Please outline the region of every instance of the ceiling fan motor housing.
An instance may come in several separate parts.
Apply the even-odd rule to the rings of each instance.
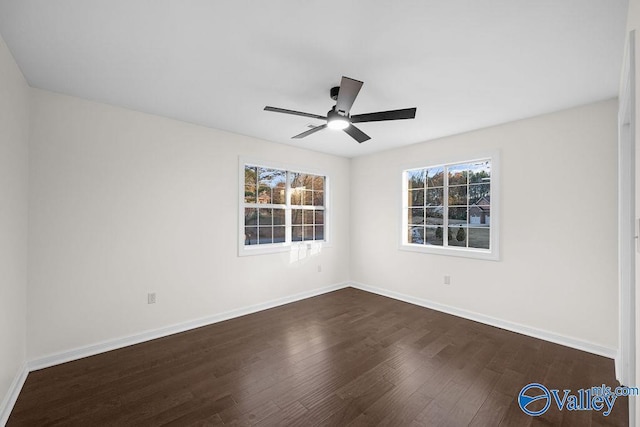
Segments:
[[[348,120],[349,118],[348,114],[344,114],[343,112],[336,111],[335,106],[329,111],[328,110],[327,117],[328,121],[337,120]]]
[[[333,86],[330,90],[330,96],[332,100],[336,101],[338,97],[340,87],[338,86],[334,87]]]

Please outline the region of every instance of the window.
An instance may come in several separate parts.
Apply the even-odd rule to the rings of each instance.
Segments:
[[[403,171],[403,199],[402,249],[461,256],[489,259],[498,259],[497,216],[497,193],[497,155],[493,156],[474,160],[409,169]]]
[[[259,162],[249,162],[241,161],[241,190],[240,255],[245,255],[286,250],[290,246],[297,243],[326,242],[326,213],[327,177],[321,174],[315,174],[297,171],[287,168],[269,166]]]

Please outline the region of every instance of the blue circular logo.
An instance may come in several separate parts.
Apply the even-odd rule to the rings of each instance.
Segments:
[[[551,396],[549,391],[545,386],[538,383],[531,383],[523,387],[518,396],[518,403],[523,412],[531,416],[538,416],[544,414],[549,409],[551,402]],[[535,411],[527,409],[533,403],[541,400],[546,398],[546,403],[542,409]]]

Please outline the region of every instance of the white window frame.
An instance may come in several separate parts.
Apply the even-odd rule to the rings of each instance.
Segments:
[[[323,247],[330,246],[331,227],[330,190],[330,179],[328,173],[318,170],[294,165],[271,161],[249,158],[240,156],[238,166],[238,256],[246,256],[295,251],[305,248],[318,250]],[[244,201],[245,187],[245,165],[283,170],[287,172],[286,203],[278,206],[285,209],[285,242],[257,245],[245,245],[245,237],[244,210],[246,206]],[[291,210],[296,209],[307,209],[305,206],[291,205],[291,190],[288,176],[290,172],[324,176],[324,240],[292,241],[292,227]],[[263,205],[259,207],[267,207],[270,205]]]
[[[400,236],[399,250],[416,252],[496,261],[500,259],[499,245],[500,211],[500,151],[490,151],[467,156],[461,156],[453,158],[428,160],[403,166],[401,172],[401,194],[402,200]],[[490,249],[466,248],[451,246],[440,246],[408,243],[408,224],[407,211],[409,207],[408,193],[407,172],[414,169],[443,167],[448,167],[466,163],[470,163],[483,160],[491,160],[491,170],[490,227]],[[445,184],[443,198],[443,232],[446,232],[448,224],[448,183]]]

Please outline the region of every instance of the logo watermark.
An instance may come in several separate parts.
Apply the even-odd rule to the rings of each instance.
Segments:
[[[524,413],[531,416],[538,416],[543,414],[548,411],[552,404],[555,404],[559,410],[580,411],[594,411],[602,412],[603,416],[608,416],[613,409],[617,397],[622,396],[637,396],[640,390],[636,387],[619,386],[614,389],[604,384],[585,389],[580,389],[573,392],[569,389],[565,389],[561,391],[558,389],[550,389],[543,385],[538,383],[530,383],[522,388],[518,396],[518,404]]]

